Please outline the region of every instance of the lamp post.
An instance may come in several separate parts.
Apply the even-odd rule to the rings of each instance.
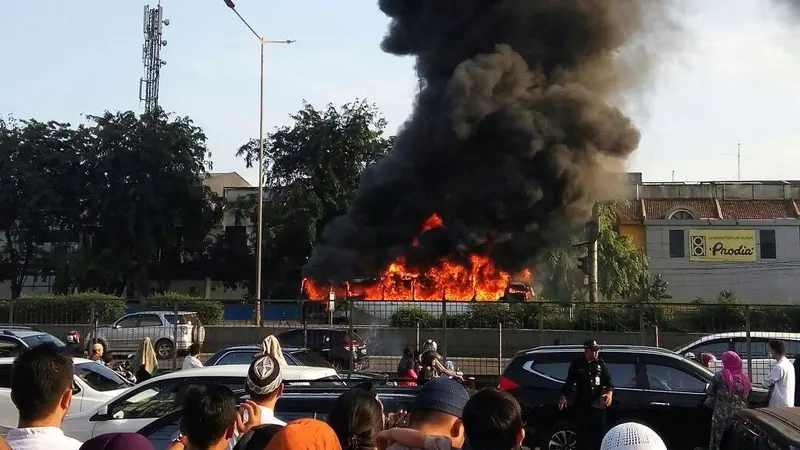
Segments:
[[[260,94],[259,115],[259,148],[258,171],[259,175],[258,186],[257,229],[256,259],[255,314],[255,323],[260,326],[262,322],[262,304],[261,300],[262,270],[263,205],[264,177],[264,99],[264,49],[266,44],[291,44],[295,42],[294,40],[267,40],[261,37],[239,13],[236,9],[233,0],[223,0],[226,5],[230,8],[259,41],[260,45],[260,86],[259,90]]]

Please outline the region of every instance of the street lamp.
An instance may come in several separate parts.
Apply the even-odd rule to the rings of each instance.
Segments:
[[[261,286],[262,282],[262,251],[263,215],[264,165],[263,163],[264,155],[264,48],[266,44],[291,44],[295,42],[294,40],[267,40],[262,38],[239,13],[235,8],[234,0],[223,0],[226,6],[230,8],[260,42],[260,95],[259,118],[259,148],[258,171],[259,175],[258,186],[257,231],[256,256],[257,260],[256,269],[255,303],[256,325],[260,326],[262,322]]]

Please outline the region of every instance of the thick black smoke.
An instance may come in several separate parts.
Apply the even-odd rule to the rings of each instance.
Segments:
[[[671,29],[666,0],[379,0],[380,9],[393,19],[382,48],[397,55],[415,55],[424,86],[412,115],[398,134],[393,153],[363,173],[358,194],[347,214],[329,223],[304,272],[314,280],[339,282],[378,275],[398,254],[424,268],[444,257],[464,260],[471,251],[488,255],[498,267],[513,273],[528,267],[566,236],[571,229],[589,219],[592,205],[614,193],[615,175],[623,170],[625,160],[637,147],[641,136],[629,118],[610,103],[620,104],[644,87],[654,59],[650,49],[662,46]],[[415,247],[412,243],[424,220],[436,211],[447,226],[424,233]]]

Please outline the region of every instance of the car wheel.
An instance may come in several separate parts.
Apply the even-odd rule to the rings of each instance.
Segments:
[[[156,342],[155,349],[156,354],[158,359],[167,359],[173,356],[174,350],[174,344],[168,339],[161,339]]]
[[[566,421],[560,421],[545,427],[544,432],[539,436],[540,441],[538,446],[540,450],[576,450],[577,446],[577,439],[576,426],[572,422]]]

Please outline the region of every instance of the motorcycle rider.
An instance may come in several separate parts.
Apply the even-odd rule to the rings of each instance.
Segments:
[[[463,376],[446,368],[442,362],[442,357],[438,352],[438,344],[432,339],[428,339],[422,346],[422,367],[418,379],[418,384],[422,385],[426,382],[436,378],[443,374],[459,382],[464,382]]]

